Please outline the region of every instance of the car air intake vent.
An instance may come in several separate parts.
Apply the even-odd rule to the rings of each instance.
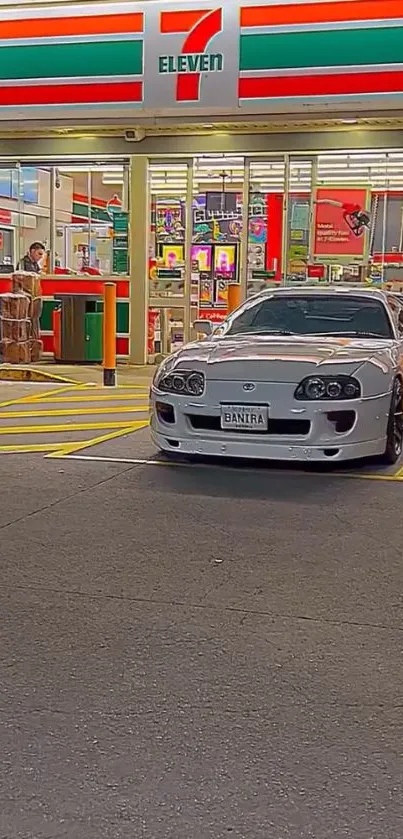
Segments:
[[[308,436],[310,429],[310,421],[297,419],[269,419],[267,432],[246,432],[242,430],[238,431],[222,431],[221,426],[220,417],[216,416],[195,415],[187,415],[191,425],[194,430],[200,430],[217,431],[227,435],[228,433],[243,434],[250,436],[254,433],[258,433],[262,435],[285,436]]]
[[[327,414],[328,420],[334,424],[336,433],[346,433],[351,430],[354,424],[356,415],[355,411],[347,410],[345,411],[332,411]]]

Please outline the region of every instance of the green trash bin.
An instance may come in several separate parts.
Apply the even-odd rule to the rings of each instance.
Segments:
[[[85,359],[89,362],[102,362],[103,354],[103,312],[93,312],[85,314]]]
[[[61,305],[61,326],[60,361],[68,363],[101,363],[103,356],[103,300],[100,296],[84,294],[61,294],[54,297]]]

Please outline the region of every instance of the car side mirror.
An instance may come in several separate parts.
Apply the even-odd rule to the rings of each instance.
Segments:
[[[202,334],[206,336],[210,336],[213,331],[213,325],[211,321],[205,320],[197,320],[193,323],[193,327],[196,332]]]

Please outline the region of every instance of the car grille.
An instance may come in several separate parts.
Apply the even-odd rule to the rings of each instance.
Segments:
[[[268,424],[268,430],[264,432],[258,432],[259,434],[279,436],[308,436],[311,424],[309,420],[295,419],[269,419]],[[228,435],[228,431],[223,431],[221,427],[220,416],[216,416],[196,415],[190,414],[186,416],[194,430],[199,430],[218,431]],[[230,433],[245,433],[241,428],[238,432],[232,429]],[[252,432],[246,432],[247,436],[251,436]]]

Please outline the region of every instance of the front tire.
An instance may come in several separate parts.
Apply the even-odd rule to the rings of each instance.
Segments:
[[[383,463],[390,465],[394,464],[398,461],[402,454],[403,448],[403,416],[402,412],[403,404],[403,391],[401,379],[396,379],[394,383],[387,428],[387,436],[385,452],[382,458]]]

